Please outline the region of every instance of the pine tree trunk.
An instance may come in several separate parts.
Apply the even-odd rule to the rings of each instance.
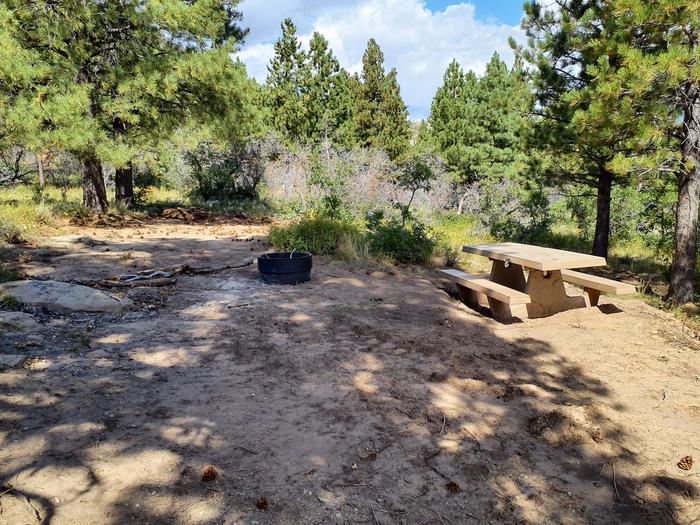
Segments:
[[[603,257],[607,257],[608,253],[610,226],[611,193],[612,187],[612,174],[605,170],[601,170],[598,181],[597,192],[597,202],[596,223],[592,253],[594,255]]]
[[[468,194],[466,191],[459,199],[457,212],[460,216],[463,213],[464,205],[467,198]]]
[[[684,128],[683,155],[687,165],[689,162],[693,166],[678,175],[678,198],[676,212],[676,224],[674,236],[674,247],[669,294],[670,298],[677,304],[684,304],[693,300],[693,283],[695,271],[697,248],[698,215],[700,202],[700,137],[700,85],[694,85],[689,87],[687,94],[689,102],[684,115]]]
[[[132,206],[134,197],[133,174],[133,166],[130,161],[125,167],[116,169],[115,176],[115,202],[128,208]]]
[[[88,209],[98,212],[106,212],[108,205],[106,190],[101,163],[94,153],[85,153],[80,156],[82,176],[83,204]]]
[[[46,182],[42,157],[41,154],[37,154],[36,156],[38,172],[38,181],[40,189],[44,189],[46,185]]]

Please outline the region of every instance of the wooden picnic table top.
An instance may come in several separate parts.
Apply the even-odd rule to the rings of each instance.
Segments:
[[[607,264],[605,258],[568,251],[525,244],[507,242],[506,243],[468,245],[463,247],[463,252],[484,256],[494,260],[506,261],[539,271],[547,271],[602,266]]]

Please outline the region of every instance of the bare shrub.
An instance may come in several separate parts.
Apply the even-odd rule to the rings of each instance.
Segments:
[[[328,198],[337,197],[348,210],[357,215],[362,215],[368,211],[389,206],[397,202],[408,202],[412,192],[402,189],[395,181],[399,168],[383,151],[366,149],[336,150],[326,143],[315,149],[306,146],[293,149],[283,148],[277,159],[268,163],[264,173],[265,196],[276,204],[297,203],[299,211],[308,210]],[[450,206],[452,197],[452,185],[436,158],[431,165],[437,175],[430,192],[417,191],[411,207],[421,212],[432,212],[445,209]]]

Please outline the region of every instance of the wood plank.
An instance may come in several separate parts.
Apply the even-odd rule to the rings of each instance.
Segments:
[[[526,294],[497,283],[493,282],[488,279],[478,275],[473,275],[454,269],[445,269],[440,271],[453,281],[461,285],[488,296],[507,304],[526,304],[530,303],[530,297]]]
[[[562,270],[561,274],[564,281],[579,285],[580,286],[591,288],[604,292],[619,295],[631,294],[636,293],[636,288],[631,284],[579,272],[568,270]]]
[[[493,244],[470,245],[462,247],[464,252],[483,256],[502,261],[510,261],[511,263],[542,271],[575,268],[581,268],[606,265],[606,258],[574,252],[517,243],[497,243]]]

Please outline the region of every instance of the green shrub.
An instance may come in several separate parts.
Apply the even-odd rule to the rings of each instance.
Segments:
[[[207,201],[228,201],[246,198],[258,198],[258,187],[262,181],[265,170],[266,161],[276,155],[276,145],[254,140],[247,143],[236,144],[221,146],[208,142],[201,142],[195,150],[187,152],[185,157],[191,169],[192,181],[193,185],[191,189],[190,196],[196,200]]]
[[[9,220],[0,218],[0,241],[9,244],[21,244],[24,240],[20,228],[10,221]]]
[[[12,296],[6,294],[4,295],[0,295],[0,310],[4,310],[17,311],[21,310],[22,306],[22,303]]]
[[[512,181],[499,185],[483,186],[487,188],[485,202],[490,202],[484,217],[491,234],[497,238],[519,242],[535,244],[542,243],[549,233],[552,223],[552,218],[547,190],[541,186],[527,183],[515,186]],[[499,192],[505,187],[504,193]]]
[[[286,251],[292,250],[309,252],[313,254],[322,255],[336,254],[341,245],[347,237],[360,235],[358,228],[351,222],[325,217],[306,217],[297,222],[284,226],[276,226],[271,229],[269,236],[270,242],[278,249]]]
[[[416,218],[412,217],[403,224],[401,219],[397,217],[386,218],[382,211],[377,211],[367,216],[367,222],[369,249],[373,255],[389,258],[402,263],[425,263],[433,253],[436,247],[436,243],[429,228]]]
[[[20,274],[17,270],[14,265],[0,261],[0,282],[7,282],[17,280],[20,278]]]
[[[59,202],[54,205],[52,209],[54,213],[62,214],[70,218],[77,219],[86,219],[92,216],[91,210],[81,204],[72,202]]]

